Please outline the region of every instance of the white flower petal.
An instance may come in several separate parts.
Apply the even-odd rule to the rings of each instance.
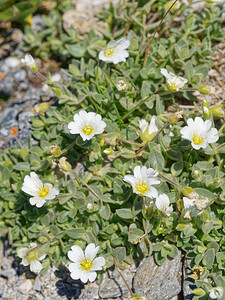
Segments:
[[[70,248],[73,250],[68,252],[68,257],[71,261],[75,262],[79,262],[85,258],[84,255],[84,253],[81,247],[77,245],[75,245]]]
[[[94,282],[97,276],[97,273],[95,272],[90,272],[88,276],[88,278],[90,282]]]
[[[91,260],[92,261],[95,257],[99,249],[99,246],[97,246],[96,248],[94,243],[91,243],[86,247],[85,252],[85,257]]]
[[[20,258],[24,258],[26,255],[28,251],[28,249],[29,248],[25,247],[20,249],[17,251],[17,253]]]
[[[91,267],[91,271],[95,271],[102,270],[102,268],[105,264],[105,258],[103,257],[98,257],[94,259],[92,269]]]
[[[30,265],[30,270],[35,273],[39,273],[43,268],[41,263],[39,261],[35,260],[31,262]]]

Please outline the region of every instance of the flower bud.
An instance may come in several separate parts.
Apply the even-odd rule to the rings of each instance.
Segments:
[[[212,116],[219,117],[223,117],[224,115],[224,107],[221,103],[220,105],[216,105],[211,108],[211,113],[214,115]]]
[[[190,199],[199,199],[199,195],[193,188],[189,187],[186,187],[182,189],[182,193],[187,197]]]
[[[208,206],[209,202],[208,198],[204,198],[206,199],[196,199],[198,200],[194,201],[194,204],[196,208],[196,209],[200,210],[200,211],[204,209]]]
[[[60,148],[57,144],[53,144],[55,145],[51,145],[49,148],[49,151],[52,156],[55,157],[59,157],[61,153],[61,149]]]
[[[104,145],[104,138],[102,138],[100,142],[100,147],[103,147]]]
[[[213,86],[203,85],[199,87],[199,91],[201,94],[205,94],[207,95],[215,93],[215,88]]]
[[[202,103],[202,108],[204,116],[206,119],[210,119],[212,117],[212,113],[211,112],[208,104],[206,100],[203,100]]]
[[[21,62],[28,67],[29,67],[32,72],[36,72],[38,70],[37,65],[35,61],[31,55],[27,54],[26,54],[24,59],[21,59]]]
[[[150,220],[152,218],[153,214],[153,202],[146,199],[145,200],[143,204],[142,213],[145,219],[146,218],[148,220]]]
[[[182,119],[182,112],[175,112],[177,113],[172,113],[169,118],[169,123],[174,124],[178,122],[181,117]]]
[[[48,109],[49,108],[49,104],[45,102],[35,105],[34,109],[36,112],[36,113],[40,114],[44,114]]]
[[[66,161],[68,159],[65,157],[61,157],[63,158],[60,158],[58,166],[63,170],[69,172],[71,169],[71,164]]]
[[[192,170],[192,175],[194,179],[198,179],[201,175],[201,171],[199,170],[194,170],[193,172]]]
[[[108,155],[112,155],[114,152],[111,148],[106,148],[103,152]]]
[[[119,80],[117,84],[116,85],[117,90],[120,91],[126,91],[128,87],[128,86],[124,80]]]
[[[88,203],[86,207],[88,212],[93,212],[94,210],[94,204],[92,203]]]

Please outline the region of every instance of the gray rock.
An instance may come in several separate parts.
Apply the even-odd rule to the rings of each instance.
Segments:
[[[16,273],[15,269],[11,268],[9,269],[4,270],[1,272],[1,276],[8,279],[9,278],[15,275]]]
[[[26,79],[26,75],[27,75],[25,70],[22,69],[20,70],[14,74],[15,81],[18,82],[22,82]]]
[[[41,283],[39,278],[38,275],[35,279],[34,284],[33,286],[34,290],[39,291],[41,291]]]
[[[19,66],[20,64],[20,60],[18,58],[14,57],[9,57],[5,59],[5,65],[10,68],[15,68]]]
[[[20,285],[18,289],[19,292],[23,294],[27,294],[32,288],[32,282],[29,278],[28,280],[24,280]]]
[[[144,295],[150,300],[167,300],[179,294],[181,290],[181,252],[179,252],[178,256],[171,260],[167,260],[163,265],[159,266],[156,264],[152,256],[144,259],[138,268],[137,272],[134,278],[133,285],[134,292],[137,294]]]
[[[190,268],[189,267],[191,263],[191,260],[186,259],[184,260],[183,271],[184,276],[183,281],[183,294],[184,300],[188,300],[192,299],[194,295],[192,290],[196,288],[195,282],[194,284],[194,279],[190,278],[189,279],[189,274],[190,276],[192,272]]]
[[[117,283],[113,279],[109,278],[105,278],[100,286],[99,290],[99,294],[100,298],[104,299],[115,298],[120,297],[121,295],[121,290]]]

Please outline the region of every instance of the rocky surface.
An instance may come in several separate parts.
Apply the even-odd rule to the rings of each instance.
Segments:
[[[182,276],[181,251],[173,260],[168,260],[160,266],[156,264],[152,256],[144,259],[140,265],[135,275],[133,285],[135,294],[145,295],[149,300],[158,300],[162,299],[166,300],[170,299],[180,293],[181,289],[181,274]]]

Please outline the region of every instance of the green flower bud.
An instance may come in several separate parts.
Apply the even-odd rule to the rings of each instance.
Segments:
[[[143,204],[142,213],[145,219],[146,218],[148,220],[150,220],[152,218],[153,214],[153,202],[146,199],[145,199]]]
[[[212,114],[210,110],[209,106],[206,100],[203,100],[202,103],[202,108],[204,116],[206,119],[211,119],[212,115]]]
[[[103,152],[108,155],[112,155],[114,152],[111,148],[106,148]]]
[[[61,157],[63,158],[60,158],[58,166],[63,170],[69,172],[71,169],[71,164],[66,161],[66,157]]]
[[[169,118],[169,122],[170,124],[174,124],[178,122],[181,117],[182,119],[182,112],[175,112],[177,113],[172,113]]]
[[[93,212],[95,207],[94,208],[94,204],[92,203],[88,203],[86,207],[88,212]]]
[[[55,145],[51,145],[49,148],[49,151],[52,156],[55,157],[59,157],[61,155],[61,151],[60,147],[56,144],[53,144]]]
[[[35,105],[34,109],[36,112],[36,113],[40,114],[44,114],[48,109],[49,108],[49,104],[45,102]]]
[[[215,93],[215,88],[213,86],[203,85],[199,87],[199,92],[202,94],[206,94],[206,95]]]
[[[189,187],[186,187],[182,189],[182,194],[183,192],[184,196],[188,197],[190,199],[199,199],[199,195],[193,188]]]
[[[221,103],[220,105],[216,105],[211,108],[211,113],[212,111],[213,116],[218,117],[224,117],[224,107]]]

